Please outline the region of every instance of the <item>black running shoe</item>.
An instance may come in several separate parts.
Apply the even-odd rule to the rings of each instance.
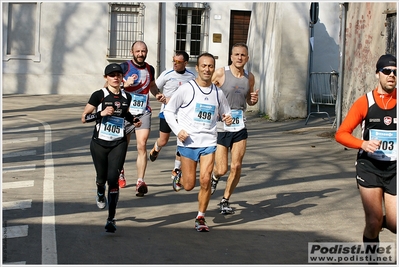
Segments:
[[[151,161],[154,162],[156,160],[159,153],[159,151],[156,151],[154,146],[153,148],[150,152],[149,156]]]
[[[107,222],[105,226],[106,232],[109,232],[114,233],[116,231],[116,227],[115,220],[107,220]]]

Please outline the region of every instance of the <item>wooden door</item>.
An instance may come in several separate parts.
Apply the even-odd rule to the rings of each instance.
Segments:
[[[251,14],[251,11],[238,11],[232,10],[231,13],[230,31],[229,48],[228,65],[232,64],[230,58],[231,54],[231,49],[234,44],[239,43],[247,43],[248,32]]]

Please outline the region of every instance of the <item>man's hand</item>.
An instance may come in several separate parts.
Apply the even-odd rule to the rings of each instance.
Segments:
[[[253,105],[257,103],[258,101],[258,97],[259,89],[258,89],[254,92],[250,93],[251,97],[251,101]]]
[[[222,117],[222,121],[224,121],[227,126],[230,126],[231,125],[233,120],[232,119],[231,115],[227,115],[223,114]]]
[[[381,141],[379,140],[368,140],[370,141],[365,141],[363,142],[361,147],[364,151],[368,152],[373,153],[378,149],[381,143]]]
[[[138,118],[134,118],[133,123],[135,127],[136,128],[137,128],[141,127],[142,123],[140,119]]]
[[[182,142],[184,142],[189,136],[189,134],[184,130],[182,130],[178,133],[177,138]]]
[[[163,95],[165,94],[159,93],[155,96],[157,100],[158,101],[162,103],[166,104],[166,97]]]
[[[128,79],[124,82],[124,86],[127,87],[133,86],[135,79],[133,76],[132,76],[128,77]]]

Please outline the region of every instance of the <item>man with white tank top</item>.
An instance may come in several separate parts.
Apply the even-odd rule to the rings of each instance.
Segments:
[[[211,195],[211,174],[214,163],[217,139],[217,134],[216,125],[218,118],[226,125],[230,125],[232,121],[230,110],[227,100],[222,91],[213,84],[211,80],[215,69],[215,59],[213,55],[208,53],[203,53],[197,59],[196,70],[198,74],[195,80],[192,80],[180,86],[175,92],[170,99],[164,110],[165,119],[177,138],[178,151],[181,157],[181,172],[173,179],[173,190],[178,191],[183,188],[187,191],[191,190],[195,187],[196,181],[196,172],[198,161],[200,166],[200,178],[199,176],[200,187],[198,195],[198,212],[195,222],[195,229],[200,232],[208,232],[209,230],[205,220],[205,214]],[[175,116],[177,113],[177,120]]]

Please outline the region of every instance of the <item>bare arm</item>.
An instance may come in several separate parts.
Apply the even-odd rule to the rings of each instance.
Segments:
[[[251,73],[249,73],[249,87],[250,87],[246,98],[247,104],[251,106],[255,105],[258,101],[258,97],[259,89],[258,89],[255,91],[254,92],[255,79],[254,75]]]
[[[212,83],[213,83],[218,87],[220,88],[223,85],[225,78],[224,68],[218,68],[214,73],[212,77]]]
[[[150,87],[150,91],[152,94],[157,100],[158,101],[164,103],[166,102],[166,98],[165,97],[160,91],[157,86],[155,82],[155,80],[151,82]]]
[[[90,104],[86,104],[86,105],[82,114],[82,115],[81,119],[82,123],[86,123],[86,119],[85,118],[86,114],[90,114],[93,113],[94,109],[95,111],[95,106],[94,106]]]
[[[225,95],[221,89],[219,89],[218,88],[220,97],[219,98],[220,102],[219,111],[219,115],[225,123],[228,126],[232,124],[231,110],[227,99],[225,96]]]
[[[86,115],[91,114],[93,113],[96,107],[88,103],[85,107],[84,111],[83,111],[81,119],[82,123],[90,122],[92,120],[87,121],[86,118],[87,118]],[[109,116],[113,114],[114,112],[114,108],[111,106],[107,106],[105,109],[100,112],[96,113],[97,115],[102,117],[105,116]]]

